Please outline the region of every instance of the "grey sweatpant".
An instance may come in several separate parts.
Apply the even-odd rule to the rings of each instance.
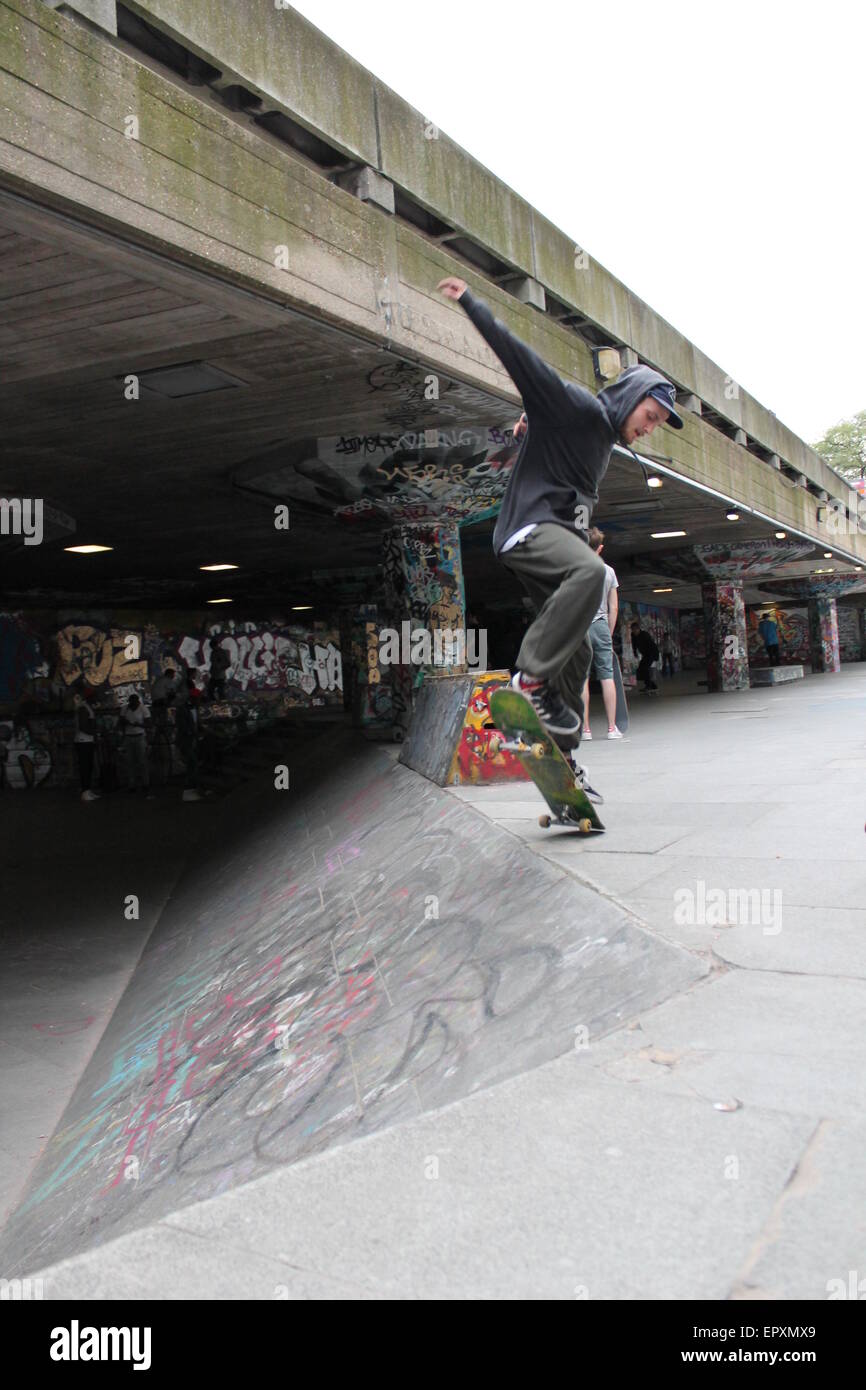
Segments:
[[[605,575],[604,561],[579,536],[556,524],[542,522],[521,542],[498,557],[516,575],[537,608],[537,616],[526,632],[517,657],[517,668],[532,676],[550,681],[570,707],[583,719],[582,691],[592,660],[592,651],[588,631],[602,601]]]

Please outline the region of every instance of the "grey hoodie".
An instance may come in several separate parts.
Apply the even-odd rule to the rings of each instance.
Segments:
[[[625,420],[637,404],[656,386],[671,384],[656,370],[640,365],[626,369],[614,383],[595,395],[582,387],[563,381],[542,358],[495,319],[486,303],[465,290],[458,301],[498,357],[522,396],[529,426],[518,454],[494,530],[493,545],[497,553],[513,533],[532,523],[554,522],[585,537],[585,528],[576,525],[576,508],[586,507],[587,527],[598,498],[598,489]]]

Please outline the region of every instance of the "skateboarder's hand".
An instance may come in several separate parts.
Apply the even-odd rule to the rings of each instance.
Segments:
[[[525,433],[528,427],[527,414],[523,412],[513,427],[513,437],[516,442],[521,439]]]
[[[456,277],[451,276],[445,278],[439,282],[437,289],[448,298],[454,300],[459,300],[462,295],[467,288],[466,282]]]

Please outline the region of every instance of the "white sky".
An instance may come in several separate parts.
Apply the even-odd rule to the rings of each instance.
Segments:
[[[815,442],[830,425],[866,407],[866,351],[863,334],[866,239],[864,63],[866,56],[866,7],[858,0],[656,0],[586,3],[576,0],[292,0],[297,9],[556,224],[805,440]]]

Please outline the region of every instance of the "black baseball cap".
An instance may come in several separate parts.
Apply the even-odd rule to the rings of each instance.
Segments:
[[[676,397],[675,388],[670,383],[664,382],[653,387],[647,394],[664,407],[669,413],[669,419],[664,423],[676,429],[683,429],[683,421],[676,411]]]

